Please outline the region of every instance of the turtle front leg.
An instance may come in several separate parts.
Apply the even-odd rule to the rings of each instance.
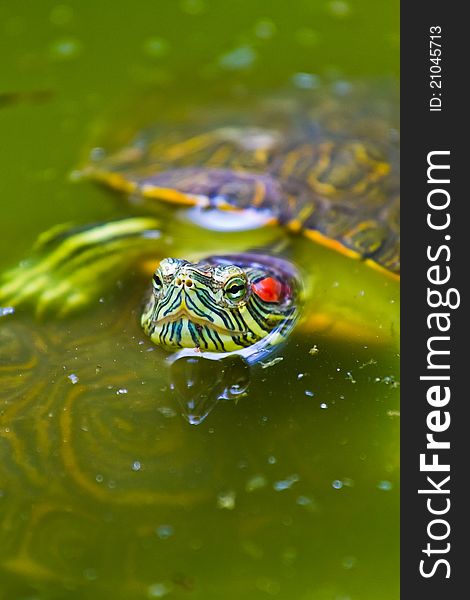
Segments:
[[[33,257],[4,274],[0,280],[0,306],[15,308],[24,304],[34,305],[38,315],[50,312],[63,316],[85,307],[98,298],[114,283],[122,277],[126,277],[134,265],[147,258],[161,256],[164,245],[158,220],[147,217],[137,217],[83,226],[60,225],[40,235],[35,245]]]

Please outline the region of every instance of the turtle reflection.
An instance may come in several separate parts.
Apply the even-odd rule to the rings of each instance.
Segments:
[[[219,400],[235,400],[244,394],[248,389],[250,380],[250,368],[246,360],[241,355],[231,355],[219,359],[219,355],[213,359],[202,356],[179,354],[171,360],[170,371],[170,385],[182,409],[184,418],[191,424],[196,425],[200,424],[214,408]]]

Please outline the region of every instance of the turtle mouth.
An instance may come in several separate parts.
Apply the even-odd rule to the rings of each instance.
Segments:
[[[226,328],[216,324],[209,320],[191,313],[186,309],[182,308],[175,313],[158,320],[154,323],[159,327],[179,321],[186,320],[195,326],[196,329],[207,328],[222,335],[237,336],[246,334],[247,331]]]

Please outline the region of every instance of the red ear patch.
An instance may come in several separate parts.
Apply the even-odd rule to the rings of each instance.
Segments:
[[[267,277],[255,283],[251,286],[253,292],[261,299],[266,302],[279,302],[281,298],[283,289],[282,283],[275,279],[271,277]]]

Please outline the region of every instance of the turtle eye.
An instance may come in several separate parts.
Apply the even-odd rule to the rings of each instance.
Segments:
[[[224,287],[224,292],[228,299],[232,301],[236,301],[241,299],[245,297],[247,289],[247,284],[245,279],[241,277],[234,277],[227,282]]]
[[[162,280],[157,271],[153,276],[153,288],[156,293],[159,293],[162,289],[163,285]]]

